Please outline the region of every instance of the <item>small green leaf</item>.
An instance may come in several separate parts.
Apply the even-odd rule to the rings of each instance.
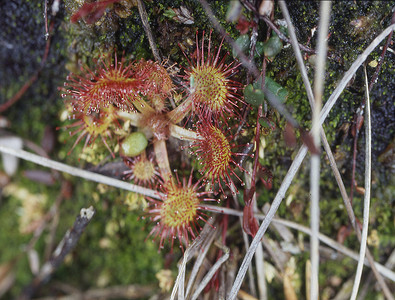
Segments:
[[[256,89],[252,84],[248,84],[250,85],[247,85],[244,91],[245,100],[250,104],[256,106],[258,106],[264,103],[264,94],[262,90],[260,89]]]
[[[263,46],[265,55],[272,58],[275,56],[282,50],[283,46],[283,45],[279,37],[277,36],[273,36],[266,42],[265,42]]]
[[[165,12],[164,10],[163,16],[167,17],[168,19],[172,19],[177,15],[175,11],[174,10],[169,8],[169,10],[168,8]]]
[[[286,89],[269,77],[265,77],[265,88],[266,88],[272,93],[278,97],[281,102],[285,102],[288,96],[288,90]],[[262,89],[261,83],[262,81],[262,77],[260,77],[255,81],[254,85],[253,83],[255,89]]]
[[[250,42],[250,38],[248,34],[243,35],[239,36],[235,42],[243,52],[247,50],[249,48]],[[234,47],[232,53],[234,58],[237,57],[237,52],[235,48]]]
[[[121,144],[121,149],[122,155],[124,155],[130,157],[134,157],[138,155],[144,151],[148,144],[148,141],[145,135],[141,132],[134,132],[128,136]]]
[[[268,77],[265,77],[265,87],[271,92],[278,97],[281,102],[285,102],[288,96],[288,90],[277,83],[272,79]]]

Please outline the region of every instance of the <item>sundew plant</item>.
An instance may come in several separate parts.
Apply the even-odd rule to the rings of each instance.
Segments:
[[[25,299],[61,296],[68,297],[138,299],[160,298],[181,299],[394,299],[395,275],[391,268],[395,248],[393,210],[394,111],[392,90],[395,84],[392,34],[395,29],[395,12],[390,3],[344,1],[334,2],[237,1],[149,1],[109,0],[95,1],[53,0],[40,5],[24,4],[23,8],[40,8],[44,13],[37,22],[44,31],[40,64],[18,89],[4,77],[5,87],[12,86],[0,104],[4,131],[0,137],[0,150],[3,156],[1,225],[6,229],[0,236],[0,243],[10,240],[9,234],[17,237],[0,257],[0,295]],[[48,76],[46,86],[39,86],[58,57],[62,71]],[[47,169],[29,170],[18,159],[29,161]],[[11,30],[6,29],[2,40],[6,50],[10,47]],[[16,120],[25,118],[34,122],[18,128]],[[4,20],[13,20],[10,4],[6,8]],[[18,69],[4,64],[4,70],[16,75]],[[43,132],[40,144],[35,139],[35,129]]]

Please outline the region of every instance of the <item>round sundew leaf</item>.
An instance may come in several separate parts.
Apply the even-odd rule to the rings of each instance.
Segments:
[[[247,85],[244,91],[245,101],[252,105],[257,106],[258,106],[264,103],[265,98],[264,96],[264,92],[260,89],[256,89],[252,84],[248,84],[250,85]]]
[[[282,50],[283,46],[283,45],[279,37],[277,36],[272,36],[268,41],[264,43],[263,48],[265,55],[269,57],[273,57],[275,56]]]
[[[235,42],[239,47],[242,52],[243,50],[243,52],[249,48],[250,42],[250,38],[248,34],[246,34],[238,37]],[[234,58],[238,56],[237,53],[236,49],[233,49],[232,53]]]
[[[265,88],[275,95],[284,103],[288,96],[288,90],[279,84],[269,77],[265,76]],[[253,87],[256,89],[261,89],[262,91],[262,78],[261,76],[253,83]]]
[[[148,141],[145,135],[141,132],[134,132],[128,136],[121,144],[121,150],[123,155],[130,157],[134,157],[140,154],[144,151],[148,144]]]

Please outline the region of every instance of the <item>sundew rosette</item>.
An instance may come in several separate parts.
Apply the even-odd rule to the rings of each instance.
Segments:
[[[199,46],[198,33],[196,36],[196,60],[191,60],[184,54],[188,60],[189,66],[185,71],[184,79],[186,80],[189,94],[189,101],[191,101],[193,112],[197,114],[201,119],[210,119],[213,117],[216,121],[220,117],[225,120],[235,114],[235,109],[237,109],[237,105],[241,100],[238,91],[241,85],[237,82],[229,78],[237,72],[239,64],[233,61],[229,64],[225,64],[226,55],[220,58],[220,54],[223,42],[223,39],[216,53],[212,53],[211,36],[211,32],[207,42],[207,53],[205,53],[205,36],[204,32]]]
[[[170,240],[171,250],[173,250],[174,242],[178,238],[181,249],[184,249],[183,245],[189,245],[190,240],[194,240],[199,233],[201,228],[198,221],[207,222],[207,215],[202,212],[202,201],[211,201],[215,200],[207,197],[211,192],[199,192],[201,185],[201,181],[192,185],[192,173],[187,183],[185,178],[180,182],[177,176],[177,183],[170,179],[167,184],[162,186],[162,195],[160,200],[148,198],[150,205],[148,210],[151,221],[156,224],[148,236],[160,237],[159,245],[159,249],[163,248],[166,240]]]

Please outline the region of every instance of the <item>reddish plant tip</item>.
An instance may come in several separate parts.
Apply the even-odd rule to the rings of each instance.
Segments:
[[[92,24],[99,20],[101,18],[105,11],[108,6],[112,4],[121,1],[119,0],[104,0],[102,1],[90,3],[84,3],[84,5],[73,14],[70,19],[71,23],[75,23],[82,18],[86,19],[86,23],[88,24]]]
[[[234,173],[232,165],[237,165],[233,158],[235,156],[243,154],[237,153],[232,152],[232,146],[229,141],[229,139],[219,128],[207,123],[201,123],[198,127],[199,138],[190,146],[196,148],[195,153],[197,155],[198,159],[203,166],[201,173],[205,175],[205,177],[211,180],[212,185],[217,182],[221,190],[223,191],[221,184],[221,180],[224,181],[227,186],[230,186],[231,180],[230,175],[233,174],[242,182],[240,178]]]
[[[125,65],[124,57],[119,62],[115,54],[115,62],[112,64],[110,56],[100,60],[96,63],[97,68],[93,71],[87,67],[81,69],[84,75],[80,76],[72,73],[67,78],[64,91],[62,95],[64,97],[69,96],[73,101],[74,110],[88,114],[92,112],[98,111],[100,107],[107,107],[113,104],[125,110],[132,111],[134,109],[132,104],[138,99],[137,91],[140,85],[140,81],[132,76],[131,65]]]
[[[207,55],[205,55],[204,32],[203,35],[200,48],[198,38],[196,35],[197,60],[192,62],[188,60],[190,67],[186,72],[184,78],[188,80],[190,94],[194,111],[200,116],[205,119],[213,117],[217,120],[220,115],[226,121],[226,115],[230,116],[235,114],[234,110],[237,106],[237,101],[241,101],[240,96],[237,94],[240,84],[229,79],[237,70],[238,65],[233,62],[228,65],[224,63],[226,56],[221,59],[219,57],[223,40],[221,43],[216,54],[211,53],[211,32],[208,41]]]
[[[200,229],[198,222],[200,220],[206,221],[206,215],[200,212],[201,206],[201,197],[209,193],[206,192],[197,192],[199,183],[192,185],[192,175],[187,184],[184,178],[183,183],[178,182],[168,181],[167,185],[163,187],[163,196],[161,200],[148,199],[151,203],[149,210],[151,216],[151,220],[157,224],[151,231],[149,235],[160,236],[160,249],[163,248],[166,240],[171,240],[171,248],[173,250],[174,240],[179,238],[180,246],[183,250],[183,243],[188,246],[190,238],[194,240]],[[203,199],[206,200],[213,200],[211,199]]]

